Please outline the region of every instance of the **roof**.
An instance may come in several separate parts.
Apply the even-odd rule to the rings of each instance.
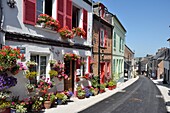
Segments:
[[[125,43],[125,47],[133,54],[136,54],[128,47]]]

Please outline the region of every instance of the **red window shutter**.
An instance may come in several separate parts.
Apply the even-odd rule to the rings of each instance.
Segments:
[[[105,29],[104,40],[104,47],[107,47],[107,43],[108,35],[106,30]]]
[[[64,27],[64,11],[65,5],[64,4],[64,0],[58,0],[57,5],[57,18],[60,23],[61,27]]]
[[[86,34],[86,39],[87,37],[87,21],[88,17],[87,12],[84,8],[83,10],[83,29],[85,30]]]
[[[27,24],[35,25],[36,21],[36,0],[23,0],[23,10],[24,8],[23,15],[23,21],[26,25]]]
[[[77,60],[76,61],[76,69],[80,69],[80,59],[79,59]]]
[[[90,73],[91,72],[90,67],[91,57],[89,55],[88,60],[88,72]]]
[[[66,0],[66,26],[67,26],[70,28],[68,29],[72,29],[72,0]]]

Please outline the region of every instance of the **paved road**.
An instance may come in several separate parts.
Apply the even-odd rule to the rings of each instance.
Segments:
[[[167,112],[164,101],[160,92],[156,86],[151,80],[146,77],[142,76],[140,76],[138,80],[135,83],[121,91],[98,103],[78,113],[167,113]]]

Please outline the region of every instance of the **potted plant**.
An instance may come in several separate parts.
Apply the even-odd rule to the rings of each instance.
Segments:
[[[60,27],[59,21],[54,19],[51,17],[50,16],[49,22],[48,20],[45,24],[45,26],[50,28],[51,30],[58,31]]]
[[[73,34],[72,30],[69,29],[68,26],[66,26],[62,28],[58,31],[60,35],[63,39],[72,39],[73,38]]]
[[[22,59],[22,55],[20,55],[20,49],[12,48],[9,46],[3,46],[1,50],[0,51],[1,55],[0,53],[0,71],[3,72],[8,71],[9,69],[9,71],[16,65],[16,61],[19,59]]]
[[[31,80],[35,78],[38,74],[38,73],[34,71],[32,72],[31,73],[28,69],[25,73],[27,79]]]
[[[22,102],[18,104],[16,104],[16,112],[19,113],[26,113],[27,111],[27,107],[26,109],[25,104],[26,103]]]
[[[63,93],[57,93],[56,96],[57,100],[56,100],[58,105],[65,104],[67,103],[67,96]]]
[[[111,81],[108,82],[108,89],[110,90],[114,90],[112,89],[116,88],[116,81],[111,80]]]
[[[0,91],[0,100],[5,100],[10,97],[10,93],[12,92],[9,91]]]
[[[8,110],[6,109],[10,107],[10,102],[4,101],[2,103],[1,101],[0,108],[0,112],[3,113],[5,112],[6,113],[5,111]]]
[[[85,89],[84,91],[81,87],[77,87],[77,95],[78,99],[84,99],[85,97],[85,93],[86,95]]]
[[[35,98],[35,97],[31,99],[32,104],[33,103],[31,107],[31,111],[35,113],[39,113],[41,111],[43,102],[43,98],[41,97],[39,97]]]
[[[106,92],[105,91],[105,85],[104,84],[100,84],[100,93]]]
[[[47,110],[48,109],[52,106],[51,105],[55,99],[55,97],[53,93],[47,93],[49,94],[45,94],[44,97],[44,106]]]
[[[73,28],[72,30],[74,34],[78,36],[82,36],[85,37],[86,35],[86,33],[83,28],[77,27],[78,28]]]
[[[89,89],[90,88],[84,88],[85,93],[85,97],[88,98],[92,95]]]
[[[58,72],[54,70],[50,70],[49,73],[51,79],[57,76],[58,74]]]
[[[32,67],[37,65],[38,64],[34,61],[27,61],[26,63],[27,67],[31,68]]]
[[[32,84],[28,83],[27,85],[26,83],[26,87],[29,93],[33,92],[35,88],[34,84]]]
[[[58,61],[55,60],[49,60],[50,66],[51,67],[55,66],[53,65]]]
[[[45,23],[49,21],[50,20],[50,16],[46,14],[41,14],[38,16],[37,23],[43,27],[45,27]]]
[[[18,74],[20,67],[19,65],[16,65],[11,69],[11,73],[14,75]]]

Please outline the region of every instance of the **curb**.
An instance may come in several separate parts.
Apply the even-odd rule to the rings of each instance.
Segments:
[[[81,100],[76,97],[73,97],[71,100],[75,101],[67,104],[69,105],[62,105],[55,107],[57,108],[53,108],[46,110],[45,109],[45,113],[53,113],[57,111],[57,113],[76,113],[88,108],[89,107],[109,97],[118,92],[123,90],[125,88],[129,86],[139,79],[139,76],[138,76],[135,78],[129,79],[128,81],[118,84],[117,88],[113,90],[108,90],[107,88],[105,93],[102,93],[95,96],[92,96],[92,97]]]

